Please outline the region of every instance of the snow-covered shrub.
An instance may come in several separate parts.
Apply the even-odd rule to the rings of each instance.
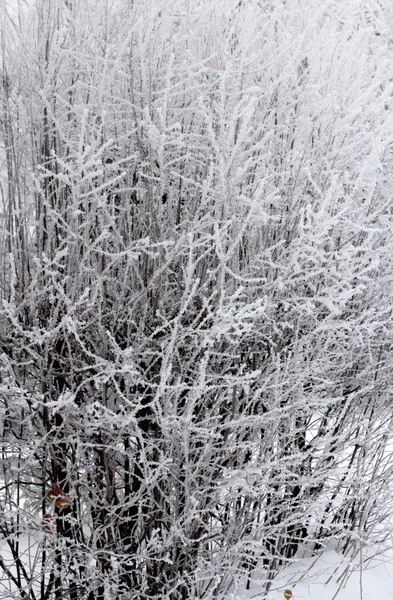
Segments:
[[[341,8],[321,0],[312,9],[304,2],[116,0],[39,0],[18,24],[3,18],[1,121],[2,128],[1,347],[4,370],[1,392],[3,514],[0,529],[13,558],[0,564],[15,596],[46,599],[221,598],[236,578],[252,575],[256,565],[268,588],[277,571],[304,545],[315,550],[332,536],[345,545],[373,535],[386,512],[377,495],[387,490],[392,464],[386,449],[391,438],[390,383],[392,264],[390,67],[386,31],[379,35],[382,16],[365,15],[360,0]],[[30,561],[19,552],[18,537],[27,529],[34,538]]]

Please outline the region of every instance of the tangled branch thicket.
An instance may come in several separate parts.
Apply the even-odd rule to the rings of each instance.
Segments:
[[[274,577],[303,546],[316,553],[330,538],[346,547],[381,535],[381,525],[391,510],[392,459],[387,451],[392,435],[391,389],[393,221],[391,205],[392,143],[392,88],[387,11],[368,11],[365,0],[352,0],[341,7],[324,0],[309,2],[147,0],[37,0],[29,11],[12,20],[2,5],[0,118],[1,126],[0,334],[1,350],[0,420],[2,440],[0,534],[3,551],[0,598],[44,600],[220,599],[241,582],[257,577],[268,591]]]

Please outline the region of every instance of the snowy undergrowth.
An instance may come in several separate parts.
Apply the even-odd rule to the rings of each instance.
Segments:
[[[229,593],[226,600],[282,600],[287,589],[291,592],[293,600],[368,600],[381,599],[388,600],[393,599],[393,544],[386,544],[383,550],[374,545],[360,549],[346,556],[334,549],[333,544],[317,556],[305,556],[295,559],[293,563],[280,573],[275,580],[271,590],[266,595],[261,585],[256,581],[251,582],[250,589],[246,590],[246,584],[243,580],[235,591]]]
[[[13,573],[0,563],[3,580],[14,577],[15,600],[148,600],[222,600],[237,580],[251,575],[257,582],[249,592],[265,593],[256,566],[262,560],[270,594],[293,588],[295,598],[325,564],[321,557],[309,571],[309,558],[295,560],[301,548],[323,549],[334,540],[340,565],[330,581],[347,590],[339,570],[359,563],[358,537],[380,550],[376,528],[392,514],[392,457],[386,449],[393,434],[391,403],[392,296],[393,292],[392,137],[391,22],[387,0],[371,8],[371,1],[288,0],[196,0],[36,0],[28,17],[0,14],[0,153],[0,434],[1,438],[0,535],[13,553]],[[50,529],[37,551],[33,573],[23,567],[28,554],[16,538],[33,529]]]

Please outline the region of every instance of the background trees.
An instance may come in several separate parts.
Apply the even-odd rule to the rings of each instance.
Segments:
[[[304,544],[316,551],[331,536],[347,548],[373,535],[387,513],[391,463],[387,449],[391,428],[389,365],[391,343],[392,233],[390,198],[391,156],[391,89],[386,16],[357,1],[344,9],[320,0],[312,9],[299,2],[214,3],[39,0],[21,22],[3,19],[1,115],[2,134],[1,341],[2,506],[1,533],[8,553],[1,561],[4,597],[49,598],[220,598],[241,577],[262,577],[268,589],[274,575]]]

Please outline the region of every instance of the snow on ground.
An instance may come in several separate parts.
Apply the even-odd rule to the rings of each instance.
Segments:
[[[362,551],[362,556],[359,551],[355,557],[347,558],[331,549],[326,550],[321,556],[300,559],[284,571],[274,582],[266,600],[285,600],[284,592],[289,589],[292,594],[291,600],[393,600],[393,548],[383,553],[379,553],[376,549],[371,547]],[[228,595],[227,600],[262,600],[263,594],[258,584],[253,583],[248,591],[239,590]]]

